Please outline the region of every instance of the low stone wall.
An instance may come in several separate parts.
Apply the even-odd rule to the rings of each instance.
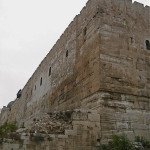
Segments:
[[[64,134],[52,134],[32,133],[21,133],[20,139],[16,140],[12,139],[7,139],[0,145],[0,149],[3,150],[92,150],[97,149],[100,143],[100,115],[96,112],[98,111],[90,110],[74,110],[72,113],[71,117],[72,127],[74,127],[70,130],[65,130]]]

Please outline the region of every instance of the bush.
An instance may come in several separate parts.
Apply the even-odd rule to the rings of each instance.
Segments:
[[[125,135],[120,136],[116,135],[114,135],[113,134],[112,139],[109,143],[108,145],[102,145],[100,149],[101,150],[134,150],[134,148],[133,144],[129,141]]]
[[[0,138],[6,138],[9,132],[10,133],[15,132],[17,130],[17,126],[13,123],[6,123],[0,127]]]
[[[150,141],[145,140],[143,137],[137,136],[135,138],[135,142],[137,142],[141,143],[144,148],[150,148]]]

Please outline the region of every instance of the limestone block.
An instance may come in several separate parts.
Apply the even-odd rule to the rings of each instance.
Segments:
[[[100,122],[100,115],[98,114],[88,114],[88,120],[94,122]]]
[[[128,129],[128,123],[117,122],[116,125],[118,130],[121,130]]]
[[[103,131],[116,130],[117,128],[116,129],[116,124],[111,122],[109,123],[101,123],[101,127]]]
[[[149,125],[144,124],[132,123],[131,124],[131,128],[135,130],[149,130]]]
[[[64,139],[68,138],[68,135],[58,135],[58,139]]]
[[[78,113],[73,113],[72,118],[74,120],[87,120],[87,113],[77,112]]]
[[[130,141],[134,141],[135,139],[135,135],[134,131],[123,131],[123,135],[124,133]],[[120,132],[120,135],[122,135],[122,132]]]
[[[23,135],[21,135],[21,139],[24,140],[29,140],[29,136]]]
[[[76,135],[78,133],[74,130],[65,130],[65,135]]]
[[[72,124],[74,128],[77,124],[78,127],[87,126],[89,122],[87,121],[73,121]]]
[[[65,140],[59,140],[58,143],[59,148],[60,147],[64,147],[65,145]]]

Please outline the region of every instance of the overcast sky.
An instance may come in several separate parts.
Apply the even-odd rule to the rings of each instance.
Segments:
[[[46,55],[69,24],[73,19],[80,11],[83,7],[86,4],[87,0],[0,0],[0,108],[7,105],[10,101],[14,100],[19,89],[22,89],[42,60]],[[148,5],[150,5],[150,0],[136,0]]]

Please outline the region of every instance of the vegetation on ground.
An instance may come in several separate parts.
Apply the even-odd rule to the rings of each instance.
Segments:
[[[4,125],[0,126],[0,138],[2,138],[2,139],[7,137],[8,135],[9,134],[16,131],[17,130],[17,126],[13,123],[5,123]]]
[[[145,140],[143,137],[137,136],[135,138],[135,142],[137,142],[141,143],[144,148],[150,148],[150,141]]]
[[[101,150],[134,150],[134,148],[133,144],[129,141],[125,135],[120,136],[116,135],[114,135],[113,134],[112,139],[109,143],[108,145],[102,145],[100,149]]]
[[[145,138],[137,136],[136,139],[135,137],[135,142],[131,142],[125,135],[117,136],[119,135],[114,135],[113,134],[112,139],[107,145],[101,145],[100,150],[141,150],[141,147],[136,147],[135,144],[136,141],[136,143],[141,143],[141,145],[144,149],[146,148],[150,148],[150,142],[143,139]]]

